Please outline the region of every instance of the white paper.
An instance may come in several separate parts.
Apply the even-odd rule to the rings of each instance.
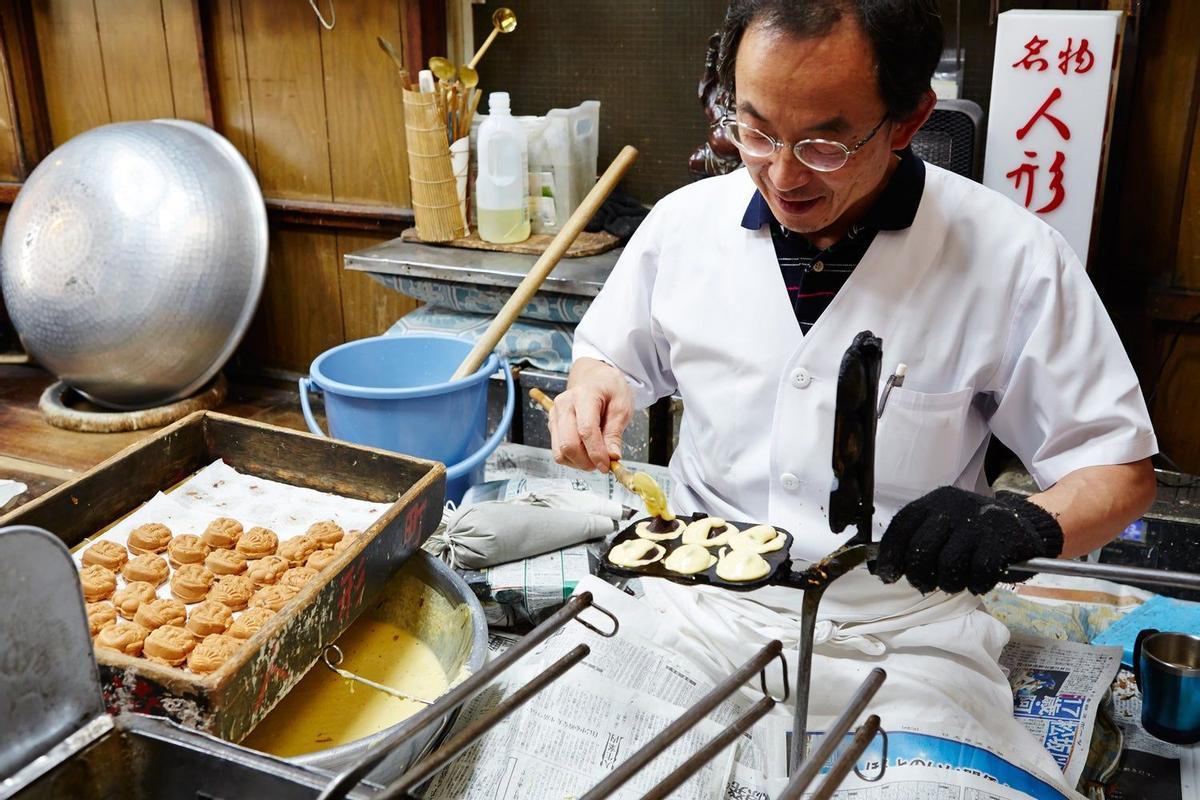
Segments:
[[[246,529],[256,526],[269,528],[277,534],[280,543],[303,534],[312,523],[331,519],[347,531],[368,529],[391,504],[370,502],[293,486],[238,472],[218,459],[167,493],[160,492],[99,536],[93,538],[72,553],[77,565],[82,567],[82,553],[94,542],[103,538],[125,546],[131,531],[140,525],[155,522],[165,525],[175,534],[201,534],[211,521],[220,517],[235,518]],[[157,588],[158,597],[172,597],[168,580]],[[117,573],[117,589],[127,585],[125,579]]]
[[[23,483],[17,481],[5,479],[0,479],[0,508],[3,508],[9,501],[25,492],[28,487]]]

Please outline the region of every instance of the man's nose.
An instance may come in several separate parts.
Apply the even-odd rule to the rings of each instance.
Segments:
[[[772,160],[769,169],[769,175],[771,182],[779,191],[784,193],[803,188],[813,181],[813,171],[797,159],[792,149],[787,147],[780,149]]]

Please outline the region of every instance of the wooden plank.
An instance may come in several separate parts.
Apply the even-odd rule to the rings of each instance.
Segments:
[[[104,74],[104,67],[97,27],[95,8],[91,3],[74,0],[45,0],[34,4],[34,22],[53,146],[57,146],[77,134],[112,121]]]
[[[1179,226],[1178,252],[1176,265],[1175,286],[1191,290],[1200,291],[1200,123],[1194,120],[1190,160]]]
[[[344,333],[346,341],[382,334],[401,317],[419,306],[418,301],[382,285],[365,273],[342,268],[340,272],[342,313],[344,322]],[[387,240],[388,236],[373,236],[340,234],[337,238],[339,259],[347,253],[375,245]]]
[[[320,25],[307,3],[276,4],[250,0],[241,4],[250,100],[254,121],[255,148],[258,155],[257,174],[264,194],[275,197],[323,200],[332,200],[325,98],[323,85]]]
[[[415,224],[412,208],[361,204],[339,203],[272,198],[266,198],[266,204],[270,221],[274,224],[298,224],[326,228],[385,231],[396,235]]]
[[[410,196],[400,81],[393,63],[377,46],[376,37],[382,35],[394,42],[402,35],[399,7],[391,3],[374,2],[357,5],[353,14],[343,14],[333,30],[320,30],[324,69],[333,200],[340,202],[406,206],[411,204]]]
[[[272,231],[267,279],[259,309],[241,349],[257,364],[278,367],[306,374],[313,358],[344,340],[339,281],[340,261],[336,246],[336,238],[333,234],[275,227]]]
[[[20,181],[24,176],[21,154],[22,148],[15,95],[15,85],[8,52],[4,41],[0,38],[0,181]]]
[[[1173,326],[1164,326],[1156,338],[1159,348],[1155,365],[1162,364],[1168,347],[1178,333],[1179,340],[1163,370],[1152,412],[1156,431],[1162,451],[1178,464],[1181,469],[1192,474],[1200,474],[1200,416],[1194,413],[1196,406],[1196,387],[1200,385],[1200,334],[1185,331]]]
[[[214,118],[209,91],[198,0],[161,0],[162,17],[176,117],[213,126]]]
[[[21,141],[22,173],[27,174],[40,159],[52,149],[49,118],[46,106],[40,60],[36,43],[36,36],[31,8],[25,0],[0,0],[0,39],[8,60],[15,103],[18,134]]]
[[[175,111],[161,2],[157,0],[94,0],[97,28],[112,121],[140,120],[175,117]]]
[[[1118,265],[1140,264],[1147,280],[1164,277],[1171,273],[1178,239],[1179,212],[1183,190],[1183,169],[1193,133],[1190,124],[1200,50],[1194,44],[1200,40],[1200,5],[1193,3],[1156,3],[1151,13],[1145,13],[1140,23],[1142,44],[1128,149],[1124,155],[1124,185],[1126,189],[1119,201],[1122,230],[1114,254]]]
[[[255,149],[254,122],[251,107],[239,0],[215,0],[205,5],[206,12],[201,21],[205,52],[212,55],[206,61],[207,80],[212,92],[212,106],[215,128],[231,141],[257,172],[257,154]]]

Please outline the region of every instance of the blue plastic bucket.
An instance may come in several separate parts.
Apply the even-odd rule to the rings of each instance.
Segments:
[[[375,337],[344,343],[316,357],[310,368],[310,375],[299,380],[302,410],[310,431],[325,436],[312,414],[308,395],[313,386],[324,393],[325,410],[331,436],[338,439],[443,462],[447,465],[446,499],[459,502],[468,487],[483,480],[484,463],[509,430],[515,406],[515,393],[509,363],[493,352],[481,368],[468,377],[450,382],[449,378],[473,347],[471,342],[451,337],[425,334]],[[507,398],[502,418],[495,432],[487,436],[487,390],[489,377],[501,368],[506,378]]]

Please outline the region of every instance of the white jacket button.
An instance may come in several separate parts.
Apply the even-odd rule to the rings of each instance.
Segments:
[[[781,482],[784,489],[788,491],[796,491],[801,487],[802,483],[799,477],[792,473],[788,472],[781,475]]]
[[[805,389],[812,383],[812,375],[805,369],[801,367],[794,370],[790,373],[789,379],[792,386],[798,389]]]

